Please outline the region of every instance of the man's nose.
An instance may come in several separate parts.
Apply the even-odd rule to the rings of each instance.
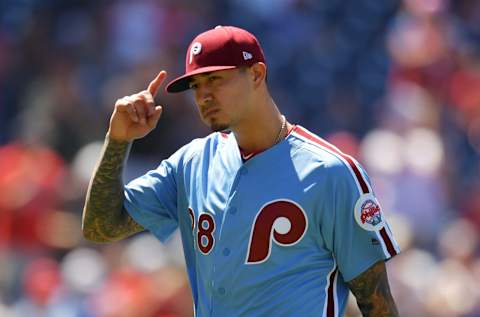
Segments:
[[[197,99],[199,103],[200,104],[204,104],[210,102],[213,98],[212,89],[208,86],[210,85],[199,85],[196,90]]]

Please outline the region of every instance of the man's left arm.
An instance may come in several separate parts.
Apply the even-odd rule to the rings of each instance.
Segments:
[[[349,282],[348,283],[349,287],[356,299],[358,306],[364,317],[369,316],[382,317],[395,317],[399,316],[394,300],[391,294],[386,269],[384,261],[379,261],[364,272]]]

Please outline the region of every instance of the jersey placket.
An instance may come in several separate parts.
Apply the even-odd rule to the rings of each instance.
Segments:
[[[219,221],[219,225],[216,240],[216,245],[212,254],[214,256],[213,267],[213,276],[212,285],[214,292],[211,301],[211,316],[220,316],[223,314],[222,309],[216,310],[216,301],[217,299],[220,303],[225,302],[225,297],[229,296],[230,282],[226,279],[219,279],[217,272],[216,274],[217,267],[222,267],[224,262],[232,260],[230,256],[232,252],[231,246],[227,245],[228,241],[222,238],[222,232],[228,217],[234,217],[239,211],[232,203],[236,195],[238,186],[241,180],[247,173],[245,167],[241,166],[237,172],[230,188],[226,205]]]
[[[222,263],[230,260],[230,256],[233,250],[228,245],[224,245],[224,239],[222,239],[222,233],[226,219],[230,216],[235,216],[239,211],[236,207],[231,205],[237,193],[238,186],[241,180],[248,172],[239,158],[235,158],[229,157],[228,161],[230,164],[230,173],[236,169],[234,179],[228,191],[228,197],[222,213],[216,217],[216,219],[218,226],[218,230],[215,232],[216,244],[211,254],[214,258],[212,268],[212,282],[211,286],[213,291],[213,295],[210,300],[210,316],[220,316],[223,314],[222,309],[216,310],[216,301],[223,302],[225,301],[225,297],[229,296],[229,290],[230,284],[226,279],[218,280],[217,268],[222,266]],[[236,143],[231,140],[229,146],[237,146]],[[232,154],[232,152],[227,152],[228,156]]]

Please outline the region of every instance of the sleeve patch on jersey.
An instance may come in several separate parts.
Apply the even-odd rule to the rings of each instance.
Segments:
[[[370,231],[375,231],[379,230],[384,226],[385,222],[381,207],[378,201],[374,195],[370,193],[364,194],[359,197],[354,208],[354,216],[356,221],[359,226],[365,230]]]

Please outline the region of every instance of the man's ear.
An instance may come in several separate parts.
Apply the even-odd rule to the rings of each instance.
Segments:
[[[259,87],[264,81],[266,76],[266,66],[263,62],[259,62],[254,64],[250,67],[250,71],[253,81],[255,87]]]

